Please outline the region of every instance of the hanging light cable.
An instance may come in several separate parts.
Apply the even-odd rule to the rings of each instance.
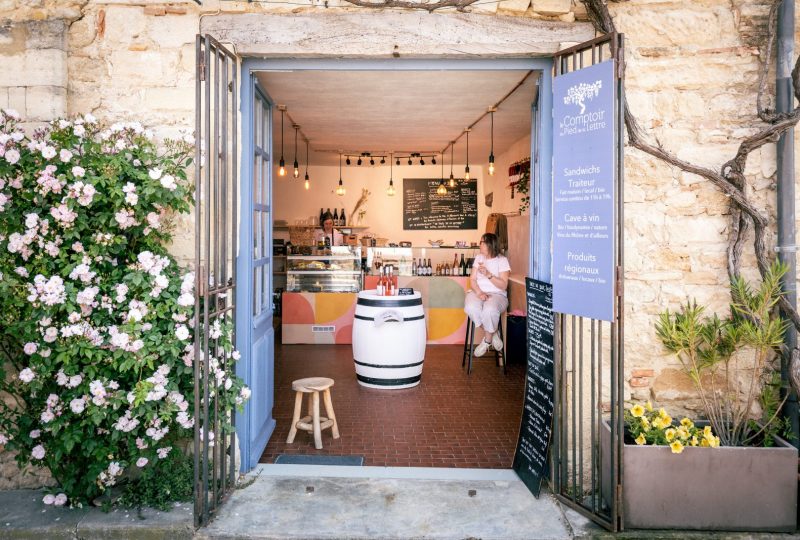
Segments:
[[[309,154],[309,143],[307,139],[306,140],[306,164],[305,177],[304,186],[306,190],[310,190],[310,180],[308,172]]]
[[[396,192],[393,183],[393,172],[392,157],[390,153],[390,178],[389,185],[387,189],[387,195],[390,196],[394,196]]]
[[[293,176],[295,179],[299,178],[299,164],[297,158],[297,141],[299,129],[299,125],[294,124],[295,134],[295,156],[293,166]]]
[[[450,168],[449,187],[451,188],[455,188],[456,186],[456,182],[453,173],[453,165],[454,153],[453,155],[455,141],[451,141],[450,145],[451,149],[451,164]]]
[[[338,186],[336,189],[336,195],[341,196],[345,195],[346,191],[343,185],[341,174],[342,165],[341,160],[341,152],[339,155],[339,168],[340,176]]]
[[[488,168],[488,174],[493,177],[495,170],[495,157],[493,153],[493,115],[496,109],[494,108],[489,109],[491,121],[491,143]]]
[[[279,110],[281,111],[281,155],[279,163],[279,170],[278,174],[282,177],[286,175],[284,156],[284,115],[286,107],[284,106],[279,106]]]
[[[466,156],[465,177],[464,175],[465,180],[470,180],[469,156],[469,132],[472,130],[469,128],[465,128],[466,138]]]

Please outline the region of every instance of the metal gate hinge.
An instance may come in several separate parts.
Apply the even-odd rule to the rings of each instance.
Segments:
[[[198,73],[200,81],[205,81],[206,77],[206,68],[205,64],[201,63],[198,66]]]

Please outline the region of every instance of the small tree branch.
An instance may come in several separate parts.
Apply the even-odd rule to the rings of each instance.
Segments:
[[[454,8],[460,12],[464,12],[466,8],[478,0],[439,0],[435,2],[427,3],[419,3],[411,1],[401,0],[382,0],[375,2],[367,0],[344,0],[355,6],[376,9],[395,8],[425,10],[430,13],[438,9],[447,8]]]

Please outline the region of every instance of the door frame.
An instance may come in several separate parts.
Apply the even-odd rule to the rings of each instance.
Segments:
[[[539,72],[539,89],[536,105],[539,114],[532,114],[531,141],[531,156],[537,156],[535,175],[532,170],[530,225],[531,229],[528,269],[527,274],[543,281],[550,281],[552,264],[551,248],[552,144],[553,123],[552,114],[552,57],[456,59],[447,58],[417,59],[373,59],[309,58],[305,59],[244,57],[241,64],[240,97],[242,123],[240,173],[240,212],[239,241],[240,251],[237,255],[237,274],[241,277],[237,293],[237,320],[236,345],[242,356],[236,372],[254,392],[266,391],[274,394],[274,388],[260,389],[252,378],[251,333],[253,326],[252,301],[252,258],[250,254],[252,243],[252,207],[253,173],[252,168],[253,142],[253,101],[256,90],[254,73],[264,71],[477,71],[533,70]],[[255,400],[251,400],[237,416],[236,422],[241,449],[241,472],[247,472],[256,466],[263,448],[252,448],[251,435],[253,414],[252,407]],[[267,442],[276,424],[271,411],[265,432],[259,434],[257,446]],[[269,201],[272,206],[273,167],[269,166]],[[274,348],[270,347],[269,361],[273,374],[268,380],[274,380]],[[272,220],[270,219],[267,242],[271,246],[273,235]],[[272,321],[272,311],[265,315]],[[272,126],[270,122],[270,140],[272,140]]]

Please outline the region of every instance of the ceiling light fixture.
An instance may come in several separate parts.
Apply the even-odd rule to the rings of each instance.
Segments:
[[[410,156],[408,159],[408,162],[407,162],[409,166],[412,165],[412,161]]]
[[[436,160],[435,156],[436,155],[432,156],[432,161],[431,161],[433,165],[436,165]]]
[[[491,142],[489,159],[488,172],[489,176],[493,176],[495,171],[495,157],[493,153],[493,115],[496,109],[494,108],[489,109],[491,120]]]
[[[299,129],[299,125],[295,124],[293,126],[295,130],[295,156],[293,166],[293,176],[295,179],[299,178],[299,164],[297,158],[297,140]]]
[[[396,159],[395,165],[400,166],[400,161],[399,157],[397,158]]]
[[[306,140],[306,164],[305,177],[304,186],[306,190],[310,190],[310,180],[308,172],[309,154],[309,143],[307,139]]]
[[[465,128],[466,138],[466,159],[465,174],[464,176],[465,180],[470,180],[469,157],[469,133],[471,130],[471,128]]]
[[[339,155],[339,169],[340,175],[338,186],[335,191],[338,196],[344,196],[346,192],[346,189],[344,188],[341,173],[342,164],[341,161],[341,152]]]
[[[351,163],[350,156],[347,156],[346,161],[346,165],[351,165]]]
[[[362,165],[362,160],[360,156],[357,161],[357,165],[360,166]]]
[[[391,161],[391,154],[390,157],[390,178],[389,185],[387,189],[387,195],[391,197],[392,196],[394,196],[396,192],[393,183],[393,169]]]
[[[376,165],[375,164],[374,158],[370,157],[370,165],[372,166]]]
[[[423,160],[421,156],[420,161],[420,165],[422,166],[426,165],[425,164],[424,158]]]
[[[385,156],[381,156],[381,159],[380,164],[383,165],[385,164],[386,160],[385,161]],[[390,159],[391,161],[391,157],[390,155]]]
[[[284,105],[279,105],[279,109],[281,112],[281,155],[279,163],[279,170],[278,174],[282,177],[286,175],[284,155],[284,115],[286,108]]]
[[[456,186],[456,182],[453,173],[453,165],[454,153],[453,155],[455,141],[451,141],[450,145],[451,149],[451,162],[449,182],[449,187],[451,188],[455,188]],[[444,167],[444,162],[443,165]]]

